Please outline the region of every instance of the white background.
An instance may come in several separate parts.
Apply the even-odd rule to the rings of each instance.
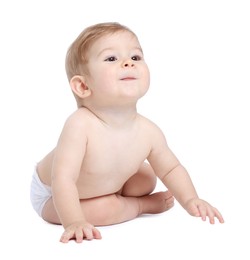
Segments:
[[[249,193],[250,129],[249,119],[250,109],[249,95],[250,79],[250,9],[248,1],[235,0],[185,1],[137,1],[133,0],[79,1],[75,0],[63,1],[27,1],[0,1],[0,118],[1,122],[0,143],[1,160],[0,165],[0,224],[0,259],[7,259],[113,259],[215,259],[250,259],[249,239],[250,227]],[[103,236],[102,240],[77,244],[73,241],[67,244],[60,244],[58,240],[63,230],[61,226],[53,226],[42,221],[32,209],[29,200],[29,186],[34,164],[55,145],[66,117],[76,109],[75,101],[69,88],[64,69],[64,62],[66,51],[70,44],[85,27],[96,22],[116,21],[128,26],[138,35],[151,71],[151,89],[138,103],[138,111],[152,120],[162,128],[172,149],[187,168],[200,195],[219,209],[225,218],[225,224],[210,225],[188,215],[178,204],[171,211],[155,216],[146,216],[123,224],[99,228]],[[159,182],[158,189],[164,188]]]

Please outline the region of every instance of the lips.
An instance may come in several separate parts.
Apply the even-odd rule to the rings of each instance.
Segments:
[[[120,79],[124,81],[131,80],[135,80],[137,78],[131,77],[127,77]]]

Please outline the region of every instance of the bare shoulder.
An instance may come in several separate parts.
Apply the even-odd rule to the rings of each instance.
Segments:
[[[75,134],[83,135],[83,134],[91,133],[91,129],[95,128],[94,127],[94,124],[96,124],[96,118],[92,112],[87,109],[82,107],[83,108],[79,108],[71,114],[69,115],[64,124],[63,130],[61,131],[70,133],[74,135]]]
[[[94,121],[93,116],[89,110],[84,108],[79,108],[71,114],[68,117],[65,121],[60,137],[59,136],[59,141],[58,145],[60,145],[62,140],[64,142],[78,143],[79,145],[86,141],[87,137],[91,133],[91,129],[93,129],[93,125],[92,121]]]
[[[81,107],[83,108],[79,108],[76,110],[71,114],[67,118],[65,123],[70,124],[77,124],[82,125],[80,124],[85,124],[91,121],[93,117],[93,115],[88,109]]]
[[[159,126],[149,119],[145,117],[141,116],[140,115],[141,124],[141,128],[145,135],[146,134],[147,139],[150,143],[150,148],[151,146],[150,153],[148,159],[152,162],[156,158],[160,158],[159,155],[165,155],[170,153],[170,150],[168,146],[166,138],[164,133]]]
[[[174,168],[179,162],[178,160],[172,151],[169,147],[164,133],[157,124],[156,124],[150,120],[144,117],[141,117],[142,123],[143,126],[144,124],[144,130],[142,130],[147,132],[147,137],[150,143],[150,148],[151,146],[150,152],[147,158],[148,161],[153,168],[157,176],[161,179],[164,174]]]
[[[147,134],[151,136],[152,137],[156,138],[157,137],[166,139],[162,131],[158,125],[149,119],[141,115],[138,115],[138,118],[142,128],[147,132]]]

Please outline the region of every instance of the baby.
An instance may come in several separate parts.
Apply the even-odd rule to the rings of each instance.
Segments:
[[[137,101],[147,93],[150,83],[150,74],[143,56],[143,52],[137,37],[130,29],[118,23],[101,23],[86,28],[71,45],[66,55],[66,70],[69,83],[76,100],[78,108],[67,119],[63,128],[56,147],[37,164],[31,183],[31,201],[35,210],[45,221],[56,224],[62,224],[64,228],[60,241],[65,243],[72,239],[81,242],[84,238],[89,240],[102,238],[97,226],[110,225],[131,220],[142,214],[155,214],[163,212],[171,208],[174,204],[174,197],[190,215],[206,220],[207,216],[211,224],[215,223],[215,217],[223,224],[223,218],[219,211],[207,202],[199,198],[189,175],[169,147],[162,132],[157,125],[137,112]],[[151,193],[155,190],[157,178],[166,186],[167,191]]]

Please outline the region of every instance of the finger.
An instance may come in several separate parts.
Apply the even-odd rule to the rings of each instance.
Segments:
[[[201,215],[199,210],[198,205],[194,204],[192,204],[188,206],[187,210],[189,214],[196,217],[200,217]]]
[[[69,242],[70,239],[73,238],[74,232],[72,231],[64,231],[64,232],[61,237],[60,240],[60,242],[65,243]]]
[[[203,205],[198,205],[198,208],[200,216],[203,221],[206,221],[207,211],[206,207],[202,206]]]
[[[216,218],[218,219],[220,223],[224,223],[224,220],[220,212],[215,208],[214,209]]]
[[[102,237],[100,231],[94,227],[93,230],[93,235],[95,239],[101,239]]]
[[[214,208],[207,208],[207,215],[209,219],[210,224],[214,224],[215,223],[214,216],[215,218],[215,213],[213,209]]]
[[[92,228],[86,227],[84,229],[83,227],[83,232],[87,240],[92,240],[94,238],[92,230]]]
[[[83,232],[79,227],[75,232],[75,239],[77,243],[81,243],[83,240],[83,236],[84,236]]]

